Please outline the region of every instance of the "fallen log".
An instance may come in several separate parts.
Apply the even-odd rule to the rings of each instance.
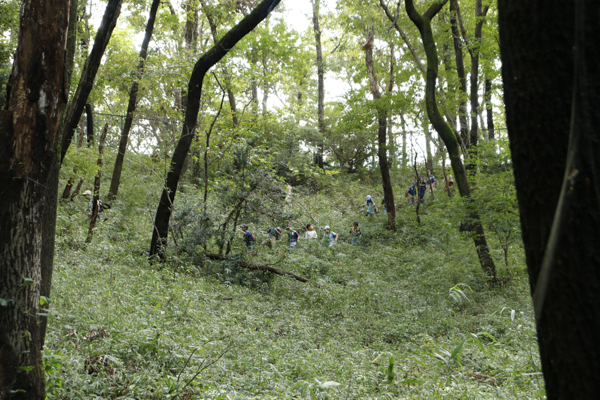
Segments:
[[[249,263],[241,260],[237,262],[241,267],[246,268],[252,270],[257,270],[268,271],[275,274],[283,276],[290,276],[301,282],[308,282],[308,279],[299,275],[273,267],[273,266],[263,264]],[[220,254],[209,253],[205,253],[205,256],[210,259],[217,260],[230,260],[230,257]]]

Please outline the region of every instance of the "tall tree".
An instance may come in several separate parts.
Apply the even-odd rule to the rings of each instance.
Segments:
[[[139,60],[137,68],[137,75],[129,91],[129,100],[125,122],[121,134],[119,145],[112,176],[110,190],[109,188],[108,199],[112,200],[118,193],[124,160],[125,153],[127,149],[129,134],[132,125],[133,119],[137,104],[137,99],[139,87],[139,81],[144,73],[146,59],[148,52],[148,47],[153,33],[156,16],[160,4],[160,0],[153,0],[146,26],[144,38],[141,47],[139,55]]]
[[[324,147],[323,142],[325,135],[324,89],[324,69],[321,38],[320,17],[320,0],[311,0],[313,12],[313,26],[315,38],[316,52],[317,75],[318,83],[318,105],[317,109],[318,119],[318,129],[321,136],[321,141],[318,146],[315,162],[319,168],[323,169],[323,159],[324,155],[323,153]]]
[[[43,220],[47,191],[57,196],[57,183],[52,191],[46,188],[58,163],[61,143],[57,130],[60,116],[68,95],[66,63],[67,34],[69,23],[70,1],[56,0],[24,0],[22,4],[18,45],[8,86],[7,99],[0,123],[0,175],[0,277],[0,374],[0,399],[45,399],[45,380],[41,354],[41,337],[39,328],[40,296],[42,273],[42,260]]]
[[[393,191],[389,170],[389,165],[387,155],[387,117],[388,111],[383,103],[376,74],[373,63],[374,26],[373,26],[363,47],[365,54],[365,60],[371,91],[377,112],[378,128],[378,155],[380,172],[382,177],[382,183],[388,214],[388,228],[393,231],[396,231],[395,206]]]
[[[264,0],[255,7],[251,13],[244,18],[228,32],[196,62],[188,86],[188,103],[185,112],[185,118],[181,135],[174,152],[169,171],[157,210],[155,220],[150,251],[151,255],[158,254],[164,256],[162,251],[167,239],[170,216],[183,164],[195,134],[204,77],[209,69],[223,58],[240,40],[254,29],[279,4],[280,0]]]
[[[500,0],[498,4],[504,89],[504,100],[527,265],[533,298],[542,367],[548,399],[600,399],[600,388],[595,381],[600,374],[600,347],[597,342],[600,335],[600,265],[600,183],[598,173],[600,169],[600,67],[600,26],[598,22],[600,3],[594,0],[550,1],[535,0],[520,2]]]
[[[427,57],[427,66],[425,98],[427,112],[429,119],[446,146],[454,173],[457,186],[462,197],[470,198],[471,190],[455,133],[444,119],[439,110],[436,98],[436,83],[438,75],[438,56],[431,26],[431,20],[438,13],[448,0],[432,4],[423,14],[419,14],[414,5],[413,0],[406,0],[405,7],[409,17],[419,30]],[[468,222],[465,227],[472,235],[482,269],[494,280],[496,280],[496,268],[489,249],[479,214],[470,200],[466,205],[470,208]]]

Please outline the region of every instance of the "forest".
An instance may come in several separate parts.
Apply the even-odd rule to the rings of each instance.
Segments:
[[[597,273],[600,262],[600,132],[593,128],[600,123],[599,4],[591,0],[549,1],[467,0],[0,0],[0,399],[598,399],[597,377],[600,372],[600,278]]]

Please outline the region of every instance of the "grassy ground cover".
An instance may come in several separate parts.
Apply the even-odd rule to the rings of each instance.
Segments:
[[[85,246],[86,229],[79,205],[61,204],[50,322],[45,353],[48,399],[304,399],[428,399],[545,398],[523,253],[518,243],[511,247],[509,271],[501,265],[501,249],[495,249],[500,275],[512,277],[505,285],[491,287],[480,269],[471,240],[460,235],[448,201],[441,192],[424,206],[421,226],[415,223],[414,209],[402,204],[398,212],[398,233],[388,233],[382,213],[368,220],[359,207],[366,193],[381,198],[368,184],[340,177],[332,179],[327,189],[315,193],[303,188],[295,192],[295,200],[285,206],[302,215],[307,210],[322,225],[328,225],[344,239],[333,249],[303,243],[293,252],[282,243],[273,250],[258,246],[257,254],[245,253],[240,236],[233,249],[249,260],[265,263],[311,278],[305,284],[288,277],[252,274],[233,263],[211,262],[195,263],[180,254],[164,266],[150,263],[140,252],[148,247],[153,209],[157,200],[125,191],[123,198],[131,197],[131,203],[116,203],[96,232],[93,244]],[[363,230],[363,243],[359,248],[349,244],[349,230],[355,219]],[[304,214],[295,224],[313,222]],[[251,231],[265,230],[266,226],[250,225]]]

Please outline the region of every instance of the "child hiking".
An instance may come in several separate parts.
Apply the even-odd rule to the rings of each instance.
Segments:
[[[322,239],[324,244],[325,245],[331,248],[337,242],[338,238],[338,234],[332,231],[331,230],[329,226],[325,226],[324,231],[325,229],[325,232]]]
[[[299,241],[299,234],[293,229],[291,225],[288,225],[286,229],[288,232],[288,242],[289,246],[291,249],[295,248]]]
[[[351,244],[355,245],[360,246],[360,240],[362,237],[358,222],[354,222],[353,227],[352,227],[350,232],[351,238]]]
[[[244,224],[245,225],[241,225],[241,230],[244,235],[244,239],[246,247],[252,250],[254,250],[254,243],[255,241],[253,236],[249,230],[248,231],[248,226]]]
[[[366,197],[366,212],[365,216],[374,215],[374,213],[378,212],[376,205],[369,194]]]

